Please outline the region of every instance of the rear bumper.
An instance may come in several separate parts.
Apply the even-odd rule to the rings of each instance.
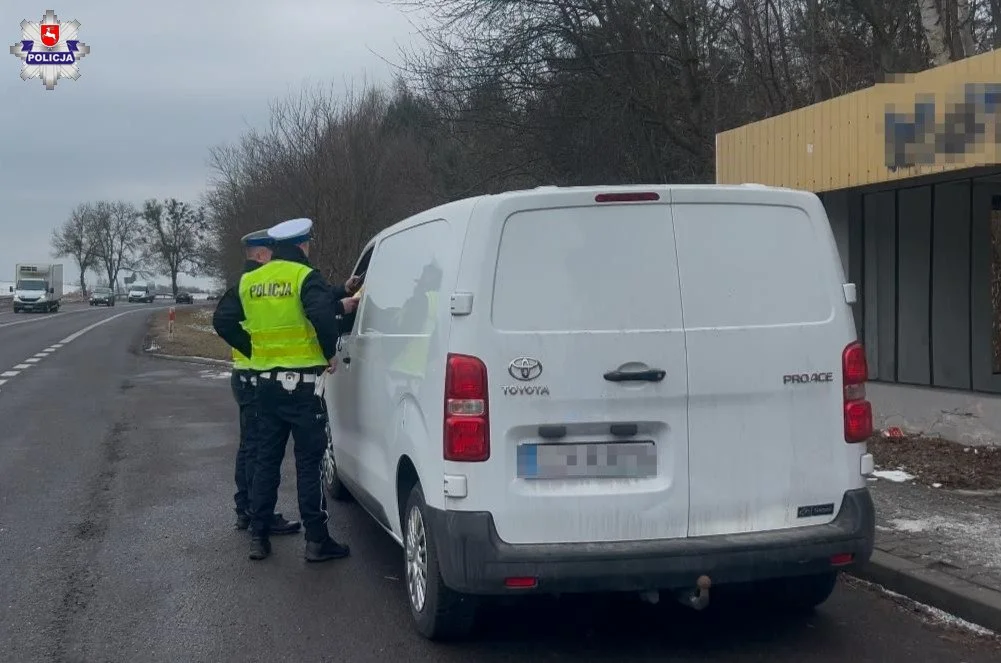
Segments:
[[[838,515],[831,523],[776,531],[667,540],[582,544],[511,545],[498,537],[491,514],[484,512],[461,512],[427,509],[444,583],[455,591],[473,594],[560,593],[694,588],[699,575],[708,575],[714,585],[739,583],[826,572],[847,566],[832,567],[831,556],[853,553],[855,564],[867,562],[873,550],[875,526],[874,506],[867,488],[846,492]],[[537,585],[530,589],[510,589],[505,586],[505,578],[537,578]]]

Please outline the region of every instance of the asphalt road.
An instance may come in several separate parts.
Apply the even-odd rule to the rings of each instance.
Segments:
[[[829,602],[808,618],[781,617],[733,603],[698,613],[667,603],[656,606],[607,597],[534,601],[487,609],[475,641],[445,646],[425,642],[412,631],[403,592],[401,551],[355,506],[332,505],[333,532],[353,545],[353,558],[324,565],[305,565],[300,537],[276,538],[273,558],[259,564],[246,559],[247,535],[232,529],[232,463],[236,441],[235,414],[225,373],[216,368],[140,356],[148,306],[120,306],[106,310],[80,310],[27,323],[28,316],[0,317],[0,372],[16,371],[0,388],[0,650],[4,661],[381,661],[453,663],[523,661],[682,661],[854,663],[984,663],[1001,661],[1001,642],[942,625],[898,601],[856,583],[843,583]],[[287,514],[295,514],[291,457],[286,462],[280,505]]]

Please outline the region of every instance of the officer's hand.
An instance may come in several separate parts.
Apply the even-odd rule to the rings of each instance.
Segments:
[[[330,358],[328,364],[327,372],[332,373],[336,371],[338,361],[335,355],[335,357]]]
[[[359,300],[352,297],[348,297],[340,300],[342,306],[345,314],[349,314],[355,311]]]
[[[361,284],[362,280],[360,276],[354,275],[347,280],[344,287],[348,294],[353,294],[357,291]]]

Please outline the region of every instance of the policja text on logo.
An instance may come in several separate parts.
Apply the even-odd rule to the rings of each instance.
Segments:
[[[22,60],[21,77],[25,81],[35,78],[41,78],[47,90],[53,90],[59,78],[78,79],[80,75],[79,68],[79,60],[90,53],[90,47],[77,39],[80,25],[78,21],[61,22],[52,10],[46,10],[41,22],[22,21],[20,25],[22,32],[22,40],[10,47],[10,53]]]

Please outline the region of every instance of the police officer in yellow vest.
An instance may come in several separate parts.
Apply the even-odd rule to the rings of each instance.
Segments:
[[[216,329],[221,337],[247,357],[256,379],[257,418],[253,428],[259,442],[250,503],[251,559],[263,559],[271,555],[270,532],[288,434],[293,436],[297,478],[298,503],[306,538],[305,559],[316,562],[347,557],[349,548],[333,540],[328,532],[326,505],[321,483],[321,462],[328,442],[326,406],[322,394],[326,371],[335,370],[338,327],[329,284],[307,261],[312,224],[309,219],[291,219],[268,230],[275,243],[271,262],[242,276],[239,286],[239,311]]]
[[[234,496],[237,529],[246,530],[249,526],[249,498],[255,468],[256,442],[252,427],[256,417],[255,408],[256,379],[250,370],[250,361],[237,350],[233,348],[233,369],[231,377],[232,392],[239,408],[239,419],[240,441],[235,464],[235,481],[237,490]],[[252,272],[271,259],[271,247],[273,242],[265,229],[245,235],[240,239],[245,251],[244,273]],[[221,297],[213,321],[214,327],[218,328],[219,322],[225,320],[227,311],[232,311],[239,302],[237,288],[233,287]],[[293,534],[299,531],[301,523],[284,519],[281,514],[276,514],[270,530],[274,534]]]

